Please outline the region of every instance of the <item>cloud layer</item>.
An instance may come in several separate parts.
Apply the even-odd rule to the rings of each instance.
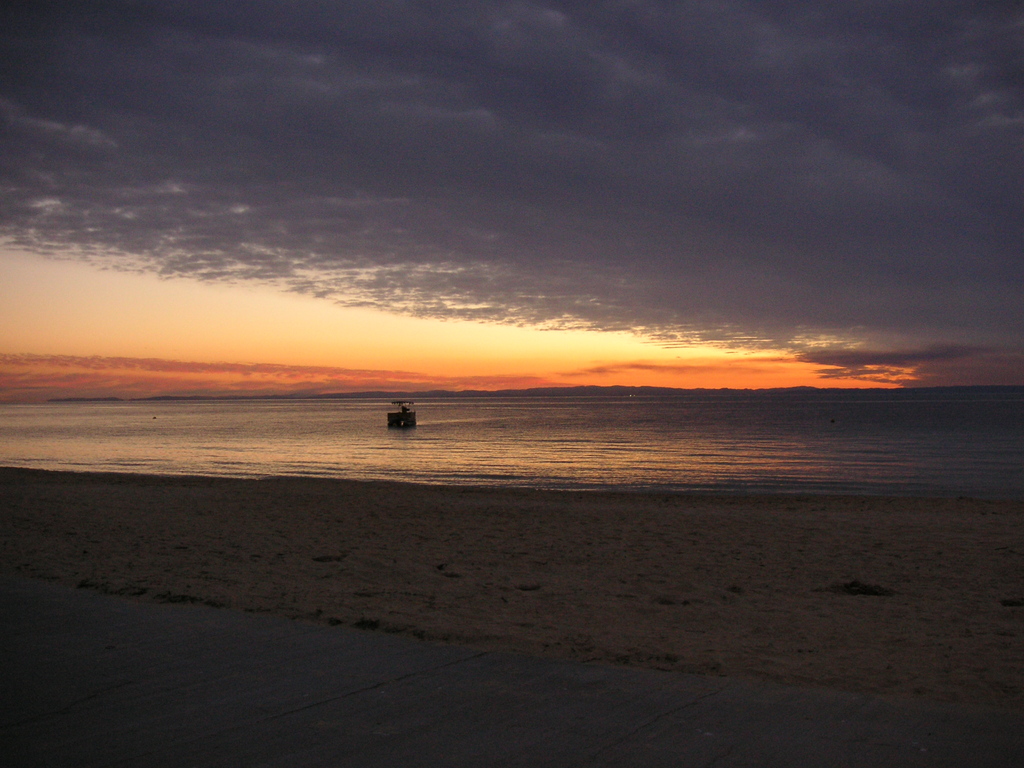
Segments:
[[[696,339],[790,346],[806,353],[858,345],[867,349],[1022,348],[1024,316],[1024,12],[1016,2],[714,2],[443,2],[274,0],[199,4],[140,0],[136,2],[6,4],[0,14],[0,234],[23,246],[115,266],[207,280],[258,280],[350,305],[382,307],[411,314],[566,327],[637,330],[666,345]]]
[[[410,391],[442,388],[455,390],[474,389],[516,389],[542,385],[549,382],[527,376],[425,376],[411,371],[354,369],[337,367],[260,364],[212,363],[145,358],[20,354],[0,354],[0,402],[39,402],[54,398],[83,397],[139,398],[157,396],[179,396],[284,395],[307,396],[329,393],[373,391]]]

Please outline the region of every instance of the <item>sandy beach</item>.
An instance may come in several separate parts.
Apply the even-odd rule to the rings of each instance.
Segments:
[[[329,624],[340,624],[487,649],[711,675],[723,675],[881,694],[1024,708],[1024,501],[802,496],[727,496],[567,492],[423,486],[303,478],[235,479],[62,473],[0,468],[0,571],[143,600],[199,603]]]

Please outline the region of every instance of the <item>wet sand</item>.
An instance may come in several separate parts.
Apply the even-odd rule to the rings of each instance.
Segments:
[[[0,468],[0,571],[156,602],[195,602],[328,624],[342,624],[485,649],[912,697],[1024,709],[1024,501],[868,497],[738,496],[564,492],[424,486],[300,478],[249,480],[51,472]]]

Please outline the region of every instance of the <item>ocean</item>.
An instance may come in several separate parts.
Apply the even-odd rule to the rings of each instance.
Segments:
[[[0,465],[51,469],[245,477],[292,475],[452,484],[563,489],[751,493],[807,493],[1024,498],[1024,387],[858,391],[852,390],[710,391],[635,396],[428,397],[417,402],[418,427],[388,430],[385,415],[390,406],[385,398],[254,400],[85,402],[0,406]]]

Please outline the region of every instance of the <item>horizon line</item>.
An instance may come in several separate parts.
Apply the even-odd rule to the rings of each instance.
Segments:
[[[370,390],[351,392],[317,393],[197,395],[156,395],[136,398],[111,396],[95,397],[63,397],[46,399],[47,403],[104,402],[205,401],[362,399],[383,398],[399,396],[416,397],[487,397],[510,396],[570,396],[584,394],[599,396],[613,396],[619,394],[751,393],[844,392],[873,393],[882,392],[970,390],[1024,390],[1024,385],[961,385],[878,387],[821,387],[809,385],[756,388],[710,387],[686,388],[643,385],[574,385],[484,390],[478,389],[456,390],[437,389],[427,390]]]

